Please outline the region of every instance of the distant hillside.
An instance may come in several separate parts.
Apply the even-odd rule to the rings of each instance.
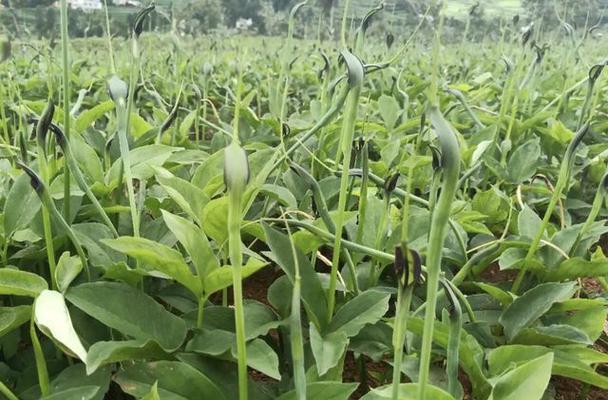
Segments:
[[[522,12],[522,0],[445,0],[447,15],[458,18],[465,18],[472,6],[478,2],[489,16],[511,16]],[[377,4],[378,0],[352,0],[353,10],[358,14],[364,14],[370,8]],[[412,9],[407,0],[385,0],[386,10],[392,10],[394,6],[398,10],[408,11]],[[342,9],[344,0],[338,0],[338,9]],[[412,3],[422,3],[419,1],[412,1]]]

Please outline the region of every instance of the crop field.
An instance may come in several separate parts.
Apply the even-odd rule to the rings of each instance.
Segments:
[[[606,26],[573,26],[564,19],[554,30],[540,22],[508,17],[495,24],[491,35],[476,35],[471,19],[457,39],[447,34],[443,19],[424,14],[402,35],[389,34],[377,26],[386,10],[379,6],[350,21],[348,0],[334,39],[297,33],[308,2],[292,7],[284,36],[222,35],[187,37],[150,30],[155,5],[135,10],[129,37],[74,38],[68,34],[68,7],[63,0],[57,39],[1,39],[0,94],[0,399],[15,400],[318,400],[559,400],[608,399],[608,117],[607,42],[600,36]],[[503,1],[505,7],[521,8],[520,2]]]

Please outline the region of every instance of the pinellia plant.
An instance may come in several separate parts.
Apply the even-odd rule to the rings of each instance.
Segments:
[[[135,11],[129,41],[112,38],[121,30],[112,7],[105,7],[105,38],[76,39],[77,24],[68,27],[68,1],[61,1],[61,46],[15,31],[0,61],[0,260],[0,397],[15,400],[185,399],[478,400],[601,398],[608,389],[605,321],[608,312],[607,175],[605,43],[574,23],[580,4],[555,2],[556,26],[549,19],[496,17],[489,33],[480,29],[484,17],[478,12],[462,24],[453,23],[454,13],[468,11],[455,0],[446,7],[410,8],[419,15],[415,21],[390,4],[345,2],[341,34],[326,32],[315,1],[293,7],[285,38],[250,36],[219,30],[200,38],[181,33],[190,29],[160,3]],[[577,386],[575,396],[564,388]]]

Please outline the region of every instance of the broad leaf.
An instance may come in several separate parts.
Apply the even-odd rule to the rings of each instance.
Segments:
[[[331,382],[320,382],[308,383],[306,386],[307,399],[339,400],[348,400],[353,392],[355,391],[358,385],[357,383],[342,383],[333,381]],[[297,400],[295,389],[276,398],[276,400]]]
[[[345,351],[349,341],[345,332],[341,330],[327,334],[322,338],[313,323],[309,326],[310,332],[310,344],[315,360],[318,374],[321,376],[337,365],[342,357]]]
[[[275,351],[263,340],[258,338],[251,341],[246,344],[247,364],[250,367],[276,380],[281,380],[281,375],[279,371],[279,360]],[[238,356],[236,345],[235,342],[231,350],[233,356],[236,360]]]
[[[191,271],[181,254],[177,251],[161,244],[144,238],[126,236],[115,239],[105,240],[101,241],[106,245],[115,250],[123,253],[140,261],[139,268],[156,277],[167,279],[174,279],[183,285],[198,297],[202,292],[202,286],[200,281]]]
[[[23,306],[9,307],[0,307],[0,337],[1,337],[12,331],[31,319],[31,306],[27,305],[21,305]]]
[[[488,400],[519,400],[524,398],[531,400],[541,400],[551,377],[551,369],[553,361],[553,354],[549,353],[525,363],[511,370],[496,378],[492,379],[493,389],[491,394]]]
[[[301,298],[312,322],[316,324],[318,329],[322,332],[327,320],[327,306],[325,292],[322,287],[320,280],[308,258],[296,248],[297,261],[294,260],[291,244],[287,236],[264,224],[263,226],[267,241],[272,252],[272,256],[288,277],[293,284],[295,277],[295,262],[298,263],[301,279]]]
[[[137,340],[98,342],[94,344],[90,347],[87,355],[86,364],[87,374],[91,374],[98,370],[102,366],[109,364],[123,361],[160,359],[167,357],[167,355],[155,341],[142,339]]]
[[[61,292],[65,292],[73,280],[79,275],[83,268],[81,259],[77,256],[70,256],[70,252],[64,252],[61,256],[57,263],[55,273],[55,279],[58,288]]]
[[[183,342],[186,335],[186,325],[183,320],[167,311],[164,307],[143,292],[125,284],[108,282],[96,282],[83,284],[69,289],[66,296],[69,301],[86,313],[108,326],[134,338],[154,340],[166,351],[175,351]]]
[[[369,290],[360,294],[337,310],[328,328],[328,332],[344,332],[347,337],[355,336],[365,325],[375,323],[381,319],[388,310],[389,293],[373,290]]]
[[[389,385],[373,389],[360,400],[379,400],[392,399],[392,385]],[[418,400],[418,385],[414,383],[399,384],[399,400]],[[455,400],[450,394],[435,386],[428,385],[426,391],[426,400]]]
[[[219,267],[216,257],[205,234],[192,222],[163,210],[162,213],[165,223],[176,237],[178,241],[182,244],[192,259],[200,278],[204,278],[210,273]]]
[[[509,341],[512,339],[524,328],[530,325],[548,311],[554,303],[569,299],[574,293],[577,282],[561,283],[547,283],[539,285],[528,291],[518,298],[514,300],[512,304],[506,308],[500,317],[500,323],[504,326],[505,335]]]
[[[0,268],[0,295],[12,295],[33,297],[37,297],[40,293],[48,288],[47,282],[41,277],[33,273],[18,270],[10,268]]]
[[[227,400],[222,389],[201,372],[188,364],[177,361],[161,361],[148,363],[136,363],[125,368],[118,373],[115,380],[127,394],[137,397],[146,396],[156,382],[158,389],[158,393],[162,399],[168,399],[173,400],[177,399],[198,400],[204,399]]]

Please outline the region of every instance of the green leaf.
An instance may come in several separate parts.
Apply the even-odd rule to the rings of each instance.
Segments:
[[[574,327],[585,333],[588,339],[592,343],[599,339],[604,330],[607,313],[607,301],[601,298],[593,299],[574,298],[558,304],[554,305],[544,318],[547,323],[566,325]]]
[[[28,225],[39,211],[41,203],[36,193],[32,188],[30,182],[30,178],[25,174],[21,174],[14,182],[7,195],[3,210],[4,222],[4,228],[5,236],[10,238],[14,232]]]
[[[200,225],[204,208],[209,201],[209,197],[200,189],[191,183],[175,176],[165,169],[159,168],[155,168],[156,174],[156,179],[161,186],[179,207],[191,217],[195,221]]]
[[[180,347],[186,337],[186,324],[182,319],[172,314],[146,294],[125,284],[109,282],[96,282],[83,284],[69,289],[66,295],[67,299],[77,307],[94,318],[108,326],[134,338],[155,340],[165,351],[171,352]]]
[[[310,344],[315,360],[318,373],[321,376],[325,374],[339,363],[345,351],[349,341],[345,332],[341,330],[336,332],[332,332],[322,337],[317,330],[314,324],[311,324],[309,328],[310,330]]]
[[[202,285],[200,281],[191,271],[181,254],[177,251],[154,241],[139,237],[128,237],[124,236],[116,239],[102,240],[102,243],[113,249],[136,259],[141,263],[137,266],[152,276],[165,279],[174,279],[190,290],[195,296],[199,297],[202,293]]]
[[[507,219],[509,212],[509,202],[505,199],[505,195],[498,189],[494,187],[486,191],[478,191],[473,198],[471,205],[473,210],[477,211],[488,217],[487,222],[489,225],[501,223]]]
[[[12,295],[33,297],[37,297],[40,293],[48,288],[47,282],[40,276],[29,272],[8,268],[0,268],[0,295]]]
[[[87,374],[84,364],[80,363],[76,363],[63,369],[52,381],[50,385],[52,393],[63,391],[74,388],[81,388],[84,386],[96,386],[98,389],[96,394],[93,398],[93,400],[103,400],[109,388],[112,372],[110,368],[102,368],[92,374]]]
[[[227,331],[216,329],[203,329],[193,337],[187,345],[185,349],[189,352],[192,352],[214,356],[219,356],[231,349],[236,340],[236,336],[234,332]]]
[[[320,382],[308,383],[306,386],[307,399],[339,400],[348,400],[353,392],[358,388],[358,383],[343,383],[332,381],[330,382]],[[276,400],[297,400],[295,389],[276,398]]]
[[[383,95],[378,98],[378,104],[379,112],[387,128],[390,129],[394,128],[398,120],[401,109],[396,99],[392,96]]]
[[[481,366],[483,362],[483,350],[474,337],[463,331],[461,334],[461,344],[459,350],[459,361],[462,368],[469,377],[473,385],[474,398],[487,398],[490,391],[490,386],[482,370]],[[442,348],[447,349],[449,338],[449,327],[440,321],[435,321],[433,337],[433,342]],[[408,329],[419,336],[423,335],[423,319],[416,317],[410,317],[408,320]]]
[[[136,363],[123,369],[116,375],[115,380],[121,387],[124,392],[136,397],[142,397],[149,393],[153,385],[157,384],[159,394],[162,399],[177,400],[177,399],[198,400],[204,399],[227,400],[220,388],[203,373],[186,363],[175,361],[160,361],[147,363]]]
[[[499,322],[503,325],[506,337],[509,340],[513,339],[522,329],[529,326],[549,310],[554,303],[564,301],[570,298],[575,293],[576,282],[562,283],[547,283],[539,285],[528,291],[518,298],[514,300],[512,304],[506,308],[500,317]]]
[[[392,385],[387,385],[373,390],[360,399],[363,400],[379,400],[392,399]],[[399,400],[418,400],[418,385],[415,383],[399,384]],[[450,394],[435,386],[428,385],[426,392],[426,400],[455,400]]]
[[[79,133],[83,132],[97,120],[102,117],[107,113],[111,111],[115,108],[114,102],[111,99],[106,101],[98,104],[92,108],[88,110],[83,111],[78,117],[75,122],[74,127],[75,131]]]
[[[70,252],[64,252],[61,256],[57,263],[55,274],[55,279],[58,288],[61,292],[65,292],[73,280],[79,275],[83,268],[82,262],[79,256],[74,256],[70,257]]]
[[[558,281],[575,280],[579,278],[587,278],[608,276],[608,260],[604,259],[589,261],[579,257],[575,257],[561,262],[556,268],[547,270],[543,275],[543,280],[550,281]]]
[[[84,348],[78,336],[73,327],[70,315],[66,306],[64,296],[59,292],[44,289],[36,299],[34,303],[34,320],[39,329],[46,335],[52,339],[57,343],[71,355],[75,355],[83,361],[85,361],[87,356],[87,352]]]
[[[608,377],[598,374],[591,365],[608,362],[608,357],[607,355],[581,345],[558,346],[552,349],[541,346],[513,345],[509,345],[500,347],[491,351],[488,355],[488,363],[491,375],[498,375],[509,369],[522,364],[528,361],[548,353],[554,352],[554,359],[552,369],[552,374],[578,380],[603,389],[608,389]]]
[[[515,344],[537,345],[552,346],[557,345],[580,344],[584,344],[591,345],[593,342],[585,332],[573,326],[567,325],[562,325],[554,324],[556,325],[540,326],[522,329],[515,338],[513,338],[511,342]]]
[[[345,333],[348,338],[357,335],[362,328],[368,324],[373,324],[380,320],[388,310],[390,294],[372,289],[362,293],[342,306],[335,314],[327,330],[329,332],[336,332],[340,331]]]
[[[325,292],[321,286],[321,282],[309,259],[296,248],[297,260],[301,277],[301,297],[310,319],[317,327],[322,332],[327,318],[327,306]],[[272,256],[288,277],[293,284],[295,277],[295,262],[289,238],[267,225],[263,224],[264,231],[267,239],[267,243],[272,252]]]
[[[541,218],[529,207],[526,204],[518,216],[518,229],[519,235],[529,239],[535,238],[541,228],[542,222]]]
[[[85,363],[87,374],[92,374],[104,365],[125,361],[152,359],[161,359],[167,357],[167,354],[160,348],[159,344],[152,340],[138,339],[139,340],[117,341],[104,341],[93,344],[89,349]]]
[[[536,168],[541,155],[540,140],[536,137],[516,148],[508,162],[507,169],[509,177],[512,183],[519,184],[532,177],[536,172]]]
[[[91,182],[97,182],[104,183],[103,168],[100,158],[92,147],[90,147],[79,135],[75,135],[70,138],[70,143],[73,155],[81,169],[87,178],[89,178]]]
[[[511,304],[513,300],[514,296],[510,293],[499,288],[493,285],[484,283],[476,282],[475,285],[487,293],[495,299],[499,301],[503,306],[507,306]]]
[[[81,386],[60,391],[40,398],[40,400],[90,400],[94,399],[97,394],[99,390],[99,386]]]
[[[268,184],[264,184],[260,189],[260,193],[265,194],[269,198],[277,201],[289,209],[296,209],[298,208],[296,199],[292,193],[286,188],[278,185]]]
[[[140,180],[147,180],[155,175],[155,167],[161,167],[169,158],[174,153],[180,149],[163,145],[149,145],[136,148],[130,151],[129,155],[131,163],[133,178]],[[106,179],[110,182],[117,182],[119,178],[122,162],[119,158],[112,166],[107,175]]]
[[[524,398],[531,400],[541,400],[551,377],[551,369],[553,362],[553,354],[549,353],[525,363],[511,370],[496,378],[492,379],[493,389],[491,394],[488,400],[519,400]]]
[[[251,341],[246,344],[247,360],[247,365],[252,368],[276,380],[281,380],[281,375],[279,371],[279,360],[275,351],[263,340],[258,338]],[[237,352],[236,343],[233,343],[231,350],[232,356],[237,360]]]
[[[27,305],[21,305],[23,306],[9,307],[0,307],[0,337],[2,337],[20,326],[31,319],[31,306]]]
[[[191,222],[185,219],[170,213],[166,211],[162,210],[163,219],[168,227],[182,245],[186,250],[190,256],[198,274],[204,285],[205,277],[215,270],[220,268],[216,257],[207,238],[200,228]]]
[[[213,270],[207,275],[203,284],[205,293],[210,294],[231,286],[233,282],[232,266],[224,266]],[[268,265],[268,263],[254,258],[249,258],[246,264],[242,268],[242,278],[245,279],[252,275],[261,269]]]
[[[204,208],[202,214],[202,226],[205,233],[216,242],[221,244],[226,242],[228,238],[227,224],[228,202],[228,197],[224,196],[219,198],[211,200]]]

